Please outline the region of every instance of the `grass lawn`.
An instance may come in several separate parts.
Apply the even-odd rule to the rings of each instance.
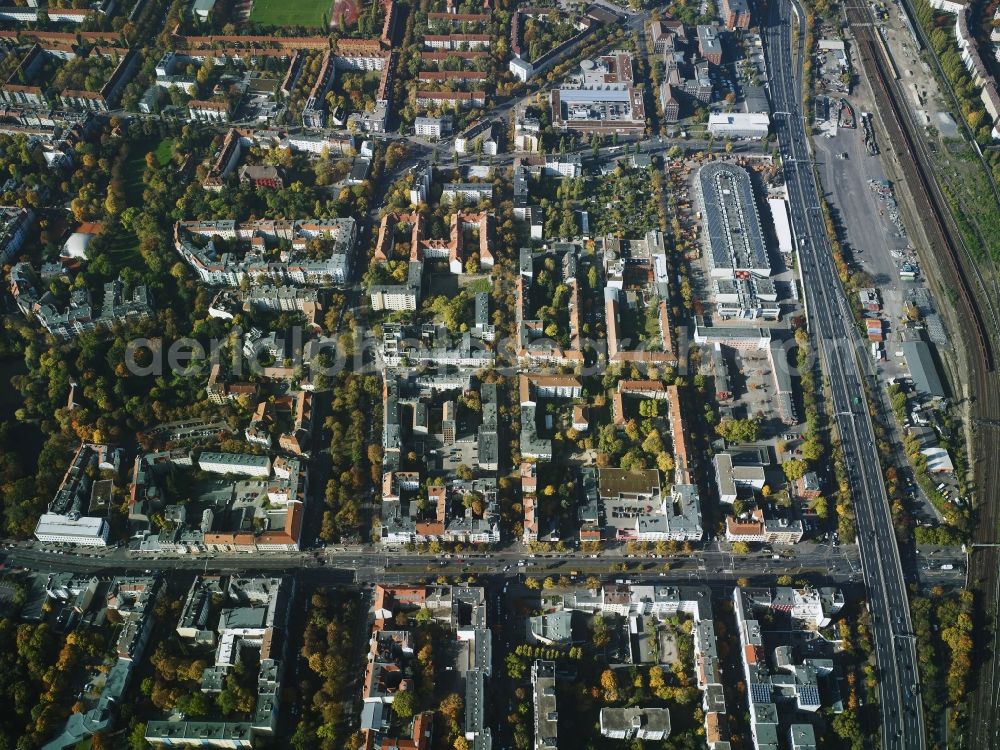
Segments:
[[[272,26],[291,26],[324,27],[324,20],[331,8],[331,0],[254,0],[250,16],[250,22],[258,24]]]
[[[483,292],[489,293],[492,289],[492,281],[490,277],[477,279],[465,285],[464,290],[470,294],[475,294]]]
[[[137,206],[141,204],[144,187],[143,180],[143,175],[145,168],[145,159],[148,152],[153,151],[160,166],[164,166],[170,161],[175,140],[171,138],[166,138],[159,141],[152,139],[145,139],[134,144],[130,151],[129,156],[124,168],[124,180],[127,200],[130,206]]]
[[[114,269],[120,269],[128,266],[134,268],[142,268],[146,265],[139,252],[138,245],[138,240],[134,233],[119,228],[112,236],[108,237],[108,253]]]
[[[156,145],[155,154],[160,167],[165,166],[171,160],[174,146],[174,139],[170,138],[164,138]]]

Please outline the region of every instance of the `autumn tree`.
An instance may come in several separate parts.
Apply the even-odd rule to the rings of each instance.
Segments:
[[[464,700],[458,693],[451,693],[442,700],[438,709],[441,714],[451,722],[457,722],[464,709]]]
[[[617,678],[614,671],[610,669],[605,669],[600,676],[600,682],[603,693],[604,699],[606,703],[613,703],[619,701],[619,691]]]
[[[793,458],[782,462],[782,468],[786,476],[791,481],[799,480],[806,473],[808,466],[805,461]]]
[[[394,713],[401,719],[406,721],[413,717],[417,710],[417,704],[416,695],[413,691],[407,690],[403,690],[396,694],[392,704]]]
[[[757,440],[759,433],[759,422],[755,419],[741,419],[723,418],[716,427],[716,432],[725,439],[728,443],[745,443]]]

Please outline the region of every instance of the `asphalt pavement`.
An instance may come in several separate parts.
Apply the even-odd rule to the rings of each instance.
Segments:
[[[799,76],[802,67],[793,63],[791,38],[792,6],[787,0],[771,3],[764,36],[775,129],[781,152],[811,331],[819,349],[829,382],[836,425],[843,446],[854,505],[860,555],[872,621],[872,634],[879,671],[882,723],[882,748],[925,748],[922,706],[920,700],[915,648],[903,574],[884,487],[858,359],[859,340],[853,326],[853,318],[832,259],[802,115]],[[799,61],[804,34],[799,33]],[[794,22],[801,24],[801,8]]]

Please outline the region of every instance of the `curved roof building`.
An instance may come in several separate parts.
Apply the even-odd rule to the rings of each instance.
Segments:
[[[698,179],[710,249],[711,275],[716,278],[729,278],[768,277],[772,273],[749,175],[741,166],[723,162],[715,162],[703,166],[699,171]]]

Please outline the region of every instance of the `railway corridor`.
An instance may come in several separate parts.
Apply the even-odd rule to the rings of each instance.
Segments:
[[[885,45],[872,20],[869,7],[860,0],[849,0],[845,8],[864,70],[872,87],[879,115],[925,225],[935,258],[946,261],[940,266],[958,295],[957,307],[962,318],[970,323],[967,330],[969,389],[973,404],[973,429],[976,451],[974,494],[977,518],[969,564],[969,585],[977,599],[976,637],[977,671],[973,676],[976,684],[968,702],[969,720],[968,737],[957,739],[957,744],[973,748],[1000,747],[1000,719],[995,708],[1000,704],[1000,643],[997,626],[1000,610],[1000,540],[1000,457],[998,453],[1000,430],[1000,381],[995,360],[1000,321],[992,289],[998,279],[984,279],[978,266],[962,251],[959,235],[928,164],[931,157],[899,87],[894,66]]]

